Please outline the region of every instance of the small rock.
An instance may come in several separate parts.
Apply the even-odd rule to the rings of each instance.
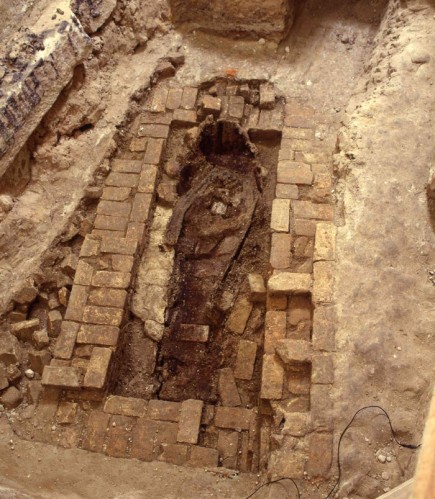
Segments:
[[[380,453],[377,457],[378,461],[383,464],[385,463],[387,459],[385,455],[381,454]]]
[[[59,310],[51,310],[48,315],[48,328],[49,336],[53,337],[57,337],[59,335],[62,321],[62,316]]]
[[[178,66],[183,65],[185,62],[185,55],[181,52],[170,52],[167,57],[168,57],[168,59],[173,65]]]
[[[66,274],[71,277],[74,277],[79,259],[78,258],[74,253],[71,253],[65,257],[62,262],[60,266],[62,271]]]
[[[103,188],[98,186],[88,186],[87,188],[86,186],[84,193],[84,197],[85,197],[89,199],[98,199],[102,196]]]
[[[67,307],[70,294],[70,292],[66,287],[62,287],[58,292],[58,299],[61,305]]]
[[[174,159],[172,159],[165,163],[164,167],[165,173],[169,176],[173,178],[177,177],[180,173],[182,167],[178,161]]]
[[[266,44],[266,40],[264,38],[260,38],[258,41],[258,42],[260,45],[264,45]]]
[[[26,304],[30,303],[36,298],[38,294],[38,290],[32,285],[27,285],[24,287],[18,292],[14,295],[14,301],[20,304]]]
[[[217,215],[225,215],[228,207],[224,203],[220,202],[214,202],[211,208],[211,210],[212,214]]]
[[[32,344],[39,350],[40,350],[48,346],[49,346],[50,341],[48,335],[45,331],[38,330],[33,333],[32,338]]]
[[[21,372],[16,365],[9,365],[7,368],[6,373],[9,383],[13,384],[17,382],[21,379],[22,375]]]
[[[28,401],[32,404],[37,404],[38,401],[42,392],[42,388],[41,381],[35,380],[33,380],[28,383],[27,390],[27,397]]]
[[[162,182],[158,187],[157,191],[158,199],[161,203],[166,205],[173,206],[176,202],[178,197],[175,183],[166,182]]]
[[[174,76],[176,71],[174,66],[168,61],[161,61],[157,66],[155,73],[158,77],[160,77],[165,78]]]
[[[389,481],[390,476],[388,472],[382,472],[381,476],[383,480],[387,481],[388,479]]]
[[[14,202],[12,196],[6,194],[2,194],[1,196],[0,194],[0,212],[8,213],[8,212],[12,210]],[[1,76],[0,74],[0,78],[1,80]]]
[[[52,310],[58,308],[60,305],[59,298],[58,300],[58,295],[55,293],[50,293],[50,294],[48,298],[48,306],[50,310]]]
[[[23,398],[22,394],[18,389],[14,387],[9,387],[0,397],[0,401],[3,406],[7,409],[11,409],[15,408],[22,402]]]
[[[392,460],[391,456],[387,456],[387,462],[391,462]]]
[[[25,374],[25,376],[29,379],[33,379],[35,375],[35,372],[31,369],[27,369],[24,374]]]
[[[285,51],[287,54],[290,53],[290,49],[287,45],[285,48]]]
[[[426,52],[422,50],[417,50],[416,48],[411,55],[411,61],[416,64],[424,64],[429,62],[430,60],[430,55]]]
[[[1,391],[5,389],[9,386],[9,379],[8,381],[6,370],[4,366],[0,364],[0,391]]]

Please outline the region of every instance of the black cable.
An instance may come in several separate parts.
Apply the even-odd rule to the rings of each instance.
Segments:
[[[260,490],[264,487],[271,484],[278,483],[284,487],[280,482],[284,480],[290,480],[294,485],[297,491],[298,497],[298,499],[301,499],[301,497],[299,489],[296,483],[293,479],[285,477],[277,479],[276,479],[265,483],[256,488],[253,493],[246,497],[246,499],[250,499],[251,498]]]

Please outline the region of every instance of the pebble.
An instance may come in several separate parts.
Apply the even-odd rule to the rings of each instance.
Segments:
[[[385,472],[382,472],[381,476],[383,480],[387,481],[387,479],[388,481],[390,477],[389,473]]]
[[[385,455],[381,454],[380,453],[377,457],[378,461],[382,463],[385,463],[387,459]]]
[[[288,54],[290,51],[290,49],[287,45],[285,48],[285,52]]]
[[[260,45],[264,45],[266,44],[266,40],[264,38],[260,38],[258,41],[258,42]]]
[[[387,462],[391,462],[392,460],[391,456],[388,456],[387,458]]]
[[[25,374],[25,376],[29,379],[33,379],[35,375],[34,371],[31,369],[27,369],[24,374]]]

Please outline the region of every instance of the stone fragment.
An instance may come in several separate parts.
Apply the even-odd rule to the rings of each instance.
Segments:
[[[50,337],[58,337],[61,329],[62,319],[63,321],[62,315],[59,310],[51,310],[48,314],[48,319],[47,323],[48,333]]]
[[[217,450],[215,449],[198,446],[192,446],[191,449],[190,457],[187,463],[188,466],[196,467],[209,468],[218,466],[219,454]]]
[[[243,297],[239,297],[234,305],[231,313],[227,322],[227,326],[230,331],[236,334],[242,335],[246,327],[247,322],[251,313],[253,305],[247,298],[242,296]]]
[[[335,271],[335,263],[331,261],[320,261],[314,263],[313,270],[314,276],[313,291],[312,295],[314,303],[331,303],[333,299],[334,285],[335,277],[334,279]]]
[[[319,384],[332,384],[334,381],[334,371],[333,358],[332,354],[317,354],[313,356],[312,363],[312,367],[311,382]]]
[[[28,304],[34,301],[38,294],[38,290],[35,286],[31,284],[27,284],[14,294],[13,300],[17,303],[22,304]]]
[[[240,397],[234,377],[233,372],[231,368],[224,368],[219,370],[218,390],[223,406],[227,406],[234,407],[241,405],[241,401]]]
[[[155,70],[156,77],[167,78],[174,76],[176,71],[175,68],[170,61],[166,60],[164,60],[159,62]]]
[[[76,271],[78,265],[79,259],[74,253],[69,253],[62,261],[60,266],[62,271],[63,272],[67,275],[73,278]]]
[[[27,398],[29,403],[34,405],[37,404],[40,398],[43,389],[41,383],[41,381],[37,380],[33,380],[28,383],[27,388]]]
[[[289,232],[290,224],[290,200],[286,199],[274,199],[272,203],[271,226],[270,224],[272,230],[278,232]]]
[[[273,109],[275,106],[275,93],[273,85],[268,83],[263,83],[265,84],[260,85],[260,101],[259,105],[260,109]]]
[[[312,356],[312,349],[310,341],[298,340],[286,339],[282,339],[278,341],[276,347],[276,351],[282,361],[286,364],[297,364],[311,362]]]
[[[5,389],[9,386],[9,381],[7,377],[7,375],[6,368],[2,365],[0,363],[0,391],[1,391]]]
[[[47,351],[42,351],[40,352],[29,352],[29,362],[31,369],[39,374],[43,374],[44,367],[49,365],[52,358],[51,354]]]
[[[78,333],[77,338],[77,343],[82,344],[88,344],[106,346],[116,346],[118,341],[119,333],[119,327],[88,324],[82,324]]]
[[[244,430],[249,430],[251,427],[253,415],[252,410],[243,408],[225,407],[219,406],[216,408],[215,425],[219,428],[235,429],[239,431]]]
[[[9,365],[6,370],[6,372],[8,380],[11,384],[15,384],[16,383],[22,378],[22,374],[19,368],[15,365]]]
[[[46,365],[43,372],[42,379],[42,385],[47,386],[51,386],[61,388],[67,388],[72,389],[80,387],[80,373],[79,369],[73,367],[63,366],[50,366]]]
[[[59,424],[73,424],[76,419],[78,407],[77,403],[65,401],[61,401],[59,405],[56,414],[56,422]]]
[[[234,373],[235,378],[240,379],[247,380],[251,380],[253,375],[256,357],[257,349],[257,344],[254,342],[246,340],[240,340],[239,342],[237,354],[236,365]]]
[[[266,354],[274,354],[276,346],[279,340],[284,339],[286,335],[287,320],[285,311],[270,311],[270,310],[266,312],[265,323],[265,327],[264,350]]]
[[[263,355],[262,376],[261,383],[261,398],[270,400],[272,399],[277,400],[282,399],[284,378],[284,370],[282,366],[273,354]]]
[[[104,412],[113,414],[120,415],[135,417],[143,417],[146,415],[147,407],[147,401],[141,399],[128,397],[114,396],[110,396],[106,401],[104,407]]]
[[[253,302],[264,302],[266,299],[266,295],[267,293],[265,285],[263,276],[260,274],[248,274],[248,281],[250,289],[250,300]]]
[[[176,338],[180,341],[207,343],[209,336],[209,326],[207,325],[185,324],[181,324]]]
[[[272,294],[287,294],[308,293],[311,291],[312,279],[310,274],[284,272],[280,272],[271,277],[268,282],[268,291]]]
[[[291,260],[291,253],[292,235],[285,233],[272,233],[271,248],[270,259],[270,263],[274,269],[285,269],[289,268]]]
[[[39,319],[33,319],[11,324],[11,332],[15,337],[21,341],[30,341],[34,332],[40,329],[40,324]]]
[[[157,193],[158,199],[160,203],[168,206],[172,206],[177,202],[178,196],[176,186],[173,182],[163,182],[158,185]]]
[[[175,402],[167,401],[154,399],[150,400],[148,410],[148,416],[150,419],[157,420],[178,422],[180,418],[181,403]]]
[[[180,442],[193,444],[197,444],[198,440],[200,426],[203,407],[203,401],[199,400],[185,400],[181,405],[179,424],[179,428],[177,436],[177,441]]]
[[[73,353],[77,335],[80,326],[79,323],[72,322],[68,321],[63,321],[61,325],[61,331],[57,340],[55,349],[54,350],[54,357],[62,359],[71,359]]]
[[[90,361],[84,379],[84,387],[89,388],[102,389],[105,384],[112,352],[111,348],[94,347]]]
[[[0,399],[0,403],[7,409],[12,409],[17,407],[22,401],[23,397],[20,391],[16,388],[12,386],[8,388],[1,394]]]
[[[8,315],[8,318],[10,322],[11,323],[22,322],[26,320],[27,318],[27,313],[23,311],[16,310],[12,310]]]

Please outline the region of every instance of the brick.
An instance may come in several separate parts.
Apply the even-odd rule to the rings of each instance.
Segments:
[[[335,263],[333,262],[320,261],[314,263],[313,272],[314,279],[312,296],[315,303],[331,303],[333,299],[335,276]]]
[[[332,188],[332,176],[328,173],[315,173],[314,182],[313,188],[310,193],[310,199],[315,202],[322,203],[326,203],[331,200]],[[319,166],[318,164],[313,166]]]
[[[148,111],[144,111],[139,117],[139,121],[140,125],[145,124],[153,123],[160,124],[170,125],[172,121],[172,112],[164,112],[156,113]]]
[[[98,205],[97,210],[97,214],[116,217],[116,216],[121,217],[129,217],[131,210],[131,203],[127,202],[120,202],[101,200]]]
[[[159,165],[162,159],[164,144],[164,139],[155,138],[151,138],[148,140],[146,152],[144,158],[144,163],[154,165]]]
[[[121,415],[135,417],[144,417],[147,411],[147,401],[141,399],[129,397],[113,396],[107,397],[104,407],[104,412],[117,415]]]
[[[47,328],[50,337],[58,337],[60,330],[63,318],[62,319],[62,315],[59,310],[52,310],[48,313]]]
[[[250,430],[253,415],[252,410],[243,408],[226,407],[218,406],[216,409],[215,424],[218,428],[223,428],[239,430]]]
[[[333,351],[335,350],[335,332],[336,316],[335,309],[332,307],[317,306],[314,311],[313,320],[313,332],[312,336],[313,348],[314,350]]]
[[[234,407],[241,405],[241,401],[240,397],[234,377],[233,372],[231,368],[224,368],[219,370],[218,389],[219,394],[223,406],[227,406]]]
[[[313,356],[312,363],[312,367],[311,382],[319,384],[332,384],[334,381],[334,371],[333,358],[332,354],[323,353],[325,354],[317,354]]]
[[[97,215],[94,222],[94,227],[97,229],[105,230],[120,231],[124,232],[126,230],[128,222],[128,218],[124,217],[109,216],[101,215]]]
[[[198,441],[199,432],[203,407],[203,401],[190,399],[182,402],[181,406],[179,424],[179,428],[176,441],[185,443],[196,444]]]
[[[154,454],[154,437],[155,431],[153,427],[150,423],[153,423],[143,419],[139,419],[132,432],[132,439],[130,457],[136,459],[147,461],[152,461],[156,457]]]
[[[147,193],[151,194],[154,193],[156,183],[157,175],[157,168],[155,165],[151,165],[145,164],[142,169],[142,173],[141,173],[138,187],[138,191],[142,193]]]
[[[233,307],[231,313],[227,322],[227,328],[233,333],[241,335],[244,331],[252,310],[253,305],[248,299],[244,297],[239,297]]]
[[[199,467],[206,468],[217,467],[219,459],[219,452],[215,449],[198,446],[191,447],[190,457],[187,463],[187,465],[194,467]]]
[[[148,137],[142,137],[138,138],[133,138],[130,142],[129,150],[132,152],[145,152],[146,150],[147,145],[148,141]]]
[[[111,417],[108,429],[107,443],[106,450],[106,454],[112,457],[122,458],[127,456],[127,450],[130,434],[133,419],[126,416],[115,415]]]
[[[59,424],[71,424],[75,422],[77,413],[78,404],[76,403],[64,401],[59,404],[56,414],[56,422]]]
[[[62,359],[71,359],[73,352],[79,327],[79,324],[75,322],[63,321],[61,327],[61,331],[56,343],[56,346],[54,350],[54,357]]]
[[[288,320],[289,324],[293,326],[297,326],[301,322],[310,322],[311,318],[312,308],[311,301],[304,296],[299,295],[295,295],[291,297],[289,304],[288,316]]]
[[[166,108],[166,103],[168,95],[168,89],[165,88],[160,86],[161,87],[157,87],[154,93],[150,109],[153,113],[161,113],[165,112]]]
[[[314,132],[313,128],[303,128],[283,127],[283,139],[288,139],[305,140],[309,141],[314,139]]]
[[[192,110],[178,109],[174,111],[173,122],[173,123],[177,125],[188,126],[193,126],[197,125],[197,116],[196,111]]]
[[[253,302],[264,302],[266,299],[266,294],[267,294],[263,276],[260,274],[256,274],[250,273],[252,274],[248,274],[248,282],[250,290],[250,300]]]
[[[294,231],[296,235],[310,237],[315,236],[316,227],[316,223],[314,221],[301,219],[295,219],[294,224]]]
[[[292,236],[286,233],[272,233],[271,245],[270,262],[271,266],[275,269],[286,269],[290,267],[291,258]]]
[[[138,181],[138,175],[134,174],[127,174],[123,173],[111,172],[105,180],[105,185],[108,186],[117,187],[132,188],[137,187]]]
[[[103,388],[106,381],[107,373],[112,353],[111,348],[94,347],[84,380],[84,386],[87,388],[92,388],[99,389]]]
[[[265,354],[267,355],[263,355],[262,376],[261,381],[261,399],[278,400],[282,398],[284,379],[284,370],[280,362],[276,359],[275,355]]]
[[[194,87],[186,87],[183,89],[183,93],[181,103],[181,107],[185,109],[191,109],[195,108],[197,96],[198,94],[198,89]]]
[[[276,187],[275,196],[280,199],[298,199],[299,197],[299,189],[297,185],[289,184],[276,184]]]
[[[326,163],[330,162],[332,158],[331,154],[324,151],[318,150],[313,150],[309,151],[300,151],[295,153],[295,160],[310,164],[319,163]]]
[[[241,472],[247,473],[251,471],[251,457],[249,454],[249,435],[244,431],[241,436],[241,444],[239,454],[239,467]]]
[[[240,340],[239,342],[237,354],[236,365],[234,373],[235,378],[240,379],[247,380],[251,380],[253,375],[256,357],[257,349],[257,345],[255,342],[246,340]]]
[[[286,199],[273,199],[272,206],[271,223],[270,225],[272,230],[278,232],[289,232],[290,224],[290,201]]]
[[[74,279],[74,285],[80,285],[87,286],[91,284],[92,278],[94,271],[93,267],[85,261],[81,259],[78,263]]]
[[[127,292],[122,289],[101,288],[99,289],[94,289],[90,292],[89,297],[89,304],[96,305],[106,307],[113,307],[123,309],[125,305],[127,297]]]
[[[310,341],[287,339],[282,339],[277,342],[276,347],[276,351],[282,361],[286,364],[296,365],[302,363],[307,363],[311,362],[312,356],[312,350]]]
[[[271,277],[268,282],[268,289],[270,294],[284,294],[305,293],[309,293],[311,290],[312,279],[310,274],[284,272],[280,272]]]
[[[122,159],[113,159],[111,165],[111,169],[113,172],[124,173],[133,173],[137,174],[141,172],[142,161],[138,160]]]
[[[131,275],[130,273],[121,272],[103,271],[97,271],[94,276],[92,281],[92,285],[98,287],[108,287],[125,289],[130,285]]]
[[[315,125],[314,119],[310,116],[296,115],[290,115],[286,114],[285,116],[284,123],[286,127],[306,129],[313,128]]]
[[[101,252],[104,253],[120,254],[129,255],[134,255],[136,252],[138,244],[136,240],[129,238],[109,237],[103,239],[101,245]]]
[[[302,366],[298,366],[297,370],[290,370],[287,374],[287,390],[293,395],[309,395],[311,386],[310,365],[306,364]]]
[[[87,257],[98,256],[100,248],[100,242],[99,240],[94,238],[90,235],[86,235],[80,250],[80,257],[82,258]]]
[[[88,305],[84,308],[83,322],[93,324],[101,325],[120,326],[123,318],[124,310],[117,308],[104,307]]]
[[[166,108],[172,110],[178,109],[181,105],[182,97],[183,93],[183,89],[174,88],[169,90],[167,99],[166,104]]]
[[[119,328],[112,326],[104,326],[88,324],[82,324],[77,336],[77,344],[88,344],[106,346],[116,346],[118,341],[119,333]]]
[[[332,465],[333,453],[333,437],[332,433],[313,433],[309,436],[308,445],[307,473],[313,477],[327,477]]]
[[[277,174],[277,182],[287,184],[310,185],[312,184],[314,176],[309,165],[301,163],[290,161],[281,161],[278,163]]]
[[[132,256],[126,255],[112,255],[112,267],[114,271],[130,273],[132,270],[134,262],[134,258]]]
[[[325,204],[315,204],[308,201],[292,201],[292,207],[294,212],[295,218],[313,219],[322,220],[328,221],[333,220],[334,214],[334,210],[333,206]]]
[[[100,411],[92,411],[89,416],[85,429],[82,442],[82,448],[94,452],[102,452],[109,423],[110,415]]]
[[[333,426],[332,409],[332,398],[330,385],[315,384],[311,386],[310,395],[310,406],[313,429],[331,430]]]
[[[222,106],[222,100],[218,97],[214,97],[210,95],[204,95],[202,99],[201,105],[202,111],[204,116],[211,114],[216,117],[220,114]]]
[[[265,319],[265,327],[264,350],[266,354],[272,354],[275,352],[275,348],[279,340],[286,338],[287,316],[286,312],[282,311],[267,311]]]
[[[225,468],[235,469],[237,467],[237,463],[239,443],[239,432],[235,431],[228,432],[228,431],[219,430],[218,437],[218,441],[217,448],[219,453],[222,466]]]
[[[295,437],[302,437],[306,435],[310,428],[309,414],[305,413],[286,413],[284,426],[282,430],[282,435],[289,435]]]
[[[102,197],[101,199],[115,201],[120,202],[125,201],[129,198],[131,191],[131,187],[104,187]]]
[[[145,223],[135,222],[129,222],[127,230],[126,238],[136,242],[140,245],[142,243],[145,232],[146,225]]]
[[[267,83],[263,83],[265,84],[260,85],[260,101],[259,105],[260,109],[273,109],[275,105],[275,93],[273,85]]]
[[[157,124],[144,124],[139,127],[138,136],[140,137],[145,136],[157,139],[167,139],[169,135],[169,126],[165,125]],[[148,140],[147,145],[150,144]]]
[[[22,321],[11,325],[11,333],[15,336],[21,341],[30,341],[34,332],[40,329],[40,323],[39,319],[29,319],[31,320]]]
[[[185,324],[181,324],[178,331],[176,336],[179,341],[197,342],[204,343],[208,342],[209,334],[209,325]]]
[[[167,463],[176,465],[180,466],[185,464],[187,460],[187,456],[188,446],[184,445],[176,444],[162,444],[161,448],[162,452],[158,459]]]
[[[143,222],[147,221],[149,214],[151,204],[152,200],[152,195],[145,193],[137,193],[134,198],[132,210],[130,216],[130,221]]]
[[[47,351],[35,352],[31,352],[30,350],[28,359],[29,360],[30,368],[38,374],[42,374],[45,367],[52,363],[53,367],[55,365],[54,361],[58,359],[52,359],[51,353]],[[9,381],[17,381],[17,378],[11,379],[10,374],[14,375],[18,370],[11,368],[13,369],[11,373],[7,373],[8,375]],[[62,362],[68,362],[66,361],[59,361]]]
[[[48,365],[44,367],[41,383],[45,386],[53,386],[61,388],[80,388],[80,373],[78,369],[71,367],[64,366],[66,367],[48,366]]]
[[[294,151],[292,147],[292,141],[287,139],[283,139],[281,142],[278,159],[278,161],[293,161],[294,159]]]
[[[278,311],[286,310],[288,301],[287,296],[283,295],[268,295],[266,304],[267,306],[267,310],[280,310]]]
[[[329,223],[318,223],[316,229],[315,241],[314,254],[314,261],[326,260],[327,261],[335,260],[336,236],[336,228],[333,224]]]
[[[148,410],[148,417],[153,420],[169,421],[178,422],[180,418],[181,403],[175,402],[167,401],[154,399],[150,400]]]
[[[241,96],[230,96],[229,99],[229,104],[228,113],[230,117],[240,120],[243,118],[244,113],[245,101],[243,97]]]

